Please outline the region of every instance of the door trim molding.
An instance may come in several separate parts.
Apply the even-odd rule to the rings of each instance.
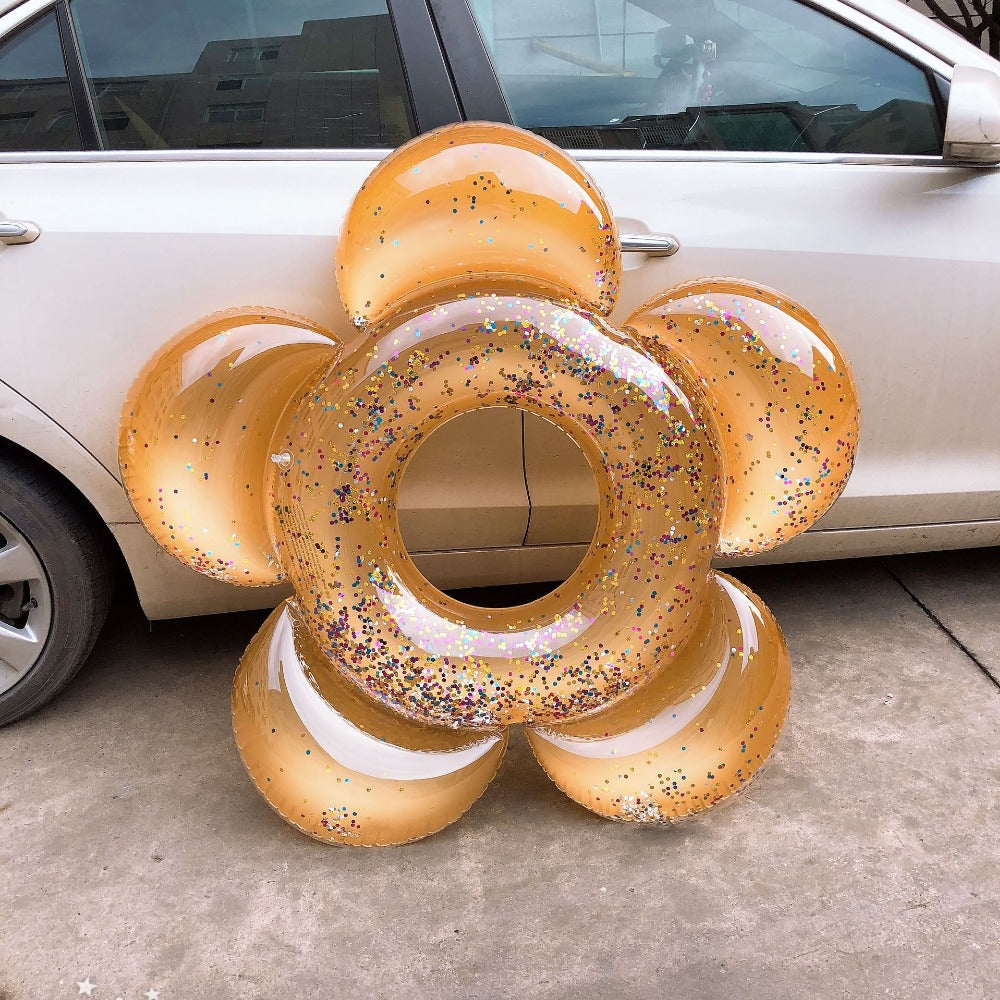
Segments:
[[[0,152],[0,164],[135,162],[181,162],[362,161],[379,162],[394,150],[389,148],[255,149],[238,148],[215,149]],[[981,168],[961,168],[947,162],[940,156],[919,156],[866,154],[788,153],[665,150],[605,151],[568,149],[569,153],[582,162],[782,163],[787,164],[922,167],[939,167],[960,170],[971,175],[989,173]]]

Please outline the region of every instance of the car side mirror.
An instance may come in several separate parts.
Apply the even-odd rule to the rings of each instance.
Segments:
[[[948,98],[943,150],[943,156],[948,162],[968,166],[986,167],[1000,164],[1000,75],[989,70],[961,65],[955,67]]]

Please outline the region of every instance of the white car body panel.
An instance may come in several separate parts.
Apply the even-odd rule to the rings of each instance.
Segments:
[[[650,152],[578,155],[606,193],[624,233],[669,232],[681,241],[678,255],[662,260],[629,253],[617,318],[676,281],[712,274],[734,274],[775,286],[803,303],[834,332],[858,373],[864,425],[857,467],[844,496],[812,532],[782,548],[776,558],[790,560],[998,543],[1000,530],[1000,395],[995,390],[1000,353],[996,298],[1000,280],[1000,172],[945,166],[938,158]],[[266,305],[300,313],[356,343],[335,291],[333,263],[336,235],[353,194],[384,151],[184,151],[0,154],[0,218],[32,220],[43,232],[31,246],[0,246],[0,299],[9,305],[3,337],[21,349],[3,351],[0,410],[5,425],[48,426],[48,430],[5,432],[60,470],[94,502],[122,547],[148,615],[162,617],[273,605],[276,589],[243,590],[198,577],[160,552],[138,523],[117,484],[117,425],[121,404],[135,375],[161,343],[202,316],[237,305]],[[506,514],[466,526],[482,543],[462,552],[443,552],[433,516],[425,517],[429,552],[416,560],[443,587],[566,576],[584,547],[525,524],[528,498],[513,481],[497,486]],[[894,0],[857,4],[825,0],[814,5],[858,24],[948,78],[953,62],[1000,69],[988,56]],[[557,484],[545,481],[545,462],[527,463],[528,491],[556,524],[568,501]],[[0,1],[0,36],[47,6],[50,0]],[[436,510],[431,499],[415,504],[424,513]]]
[[[34,220],[43,234],[33,245],[0,247],[0,299],[22,303],[14,333],[33,350],[4,362],[4,379],[28,399],[44,401],[44,409],[109,469],[117,471],[117,426],[120,406],[131,383],[154,351],[175,333],[211,313],[238,305],[265,305],[304,315],[344,338],[358,341],[337,296],[333,260],[336,234],[351,199],[377,160],[274,161],[225,161],[32,163],[30,167],[0,162],[0,211],[9,218]]]
[[[671,159],[661,172],[671,189],[658,191],[636,183],[635,164],[617,159],[593,161],[581,156],[616,210],[622,230],[664,232],[677,236],[682,248],[674,257],[647,260],[627,275],[620,319],[633,304],[679,281],[714,274],[745,276],[780,289],[810,309],[834,334],[855,369],[862,403],[862,429],[857,465],[844,495],[820,526],[845,528],[982,519],[1000,511],[1000,395],[996,391],[996,374],[1000,369],[1000,321],[992,320],[1000,276],[1000,245],[993,220],[1000,219],[1000,173],[934,165],[777,163]]]

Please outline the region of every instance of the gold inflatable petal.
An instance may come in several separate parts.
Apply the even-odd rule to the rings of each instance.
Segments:
[[[399,844],[425,837],[458,819],[480,796],[498,769],[506,748],[507,732],[472,732],[430,727],[408,721],[366,697],[317,651],[289,601],[273,612],[244,654],[235,679],[233,693],[233,723],[238,747],[251,779],[270,805],[288,822],[316,839],[337,844],[368,846]]]
[[[854,463],[859,421],[857,394],[850,367],[832,338],[807,310],[774,290],[736,279],[713,278],[683,283],[649,300],[628,318],[626,325],[668,357],[676,356],[703,385],[717,424],[729,485],[719,547],[721,555],[749,555],[767,551],[807,529],[826,512],[843,490]]]
[[[790,669],[785,643],[776,622],[760,599],[731,577],[716,573],[699,629],[675,659],[647,686],[610,709],[564,725],[529,730],[528,737],[537,759],[556,784],[574,800],[605,818],[646,823],[667,823],[710,807],[743,788],[759,771],[772,751],[786,716],[790,689]]]
[[[717,542],[723,478],[698,389],[683,373],[672,380],[638,343],[597,318],[529,297],[484,296],[443,303],[406,321],[377,328],[374,348],[347,358],[305,390],[298,408],[289,410],[283,448],[293,457],[290,468],[271,470],[277,524],[282,537],[281,559],[297,592],[299,605],[320,650],[379,701],[413,718],[436,724],[474,726],[563,720],[603,707],[647,681],[686,639],[697,624]],[[595,538],[576,572],[554,592],[527,606],[505,609],[473,608],[445,596],[421,576],[406,553],[395,512],[400,475],[410,455],[440,423],[463,412],[493,405],[517,405],[554,421],[579,444],[595,472],[602,504]]]
[[[277,583],[282,577],[266,521],[265,478],[272,463],[271,438],[280,415],[306,377],[339,357],[340,347],[332,335],[305,319],[268,308],[242,308],[215,315],[175,337],[153,357],[131,388],[123,408],[119,444],[119,462],[126,491],[143,524],[162,548],[201,573],[247,587]]]
[[[453,298],[463,292],[478,293],[515,289],[524,294],[551,298],[605,315],[610,314],[620,279],[621,261],[614,215],[588,174],[565,152],[535,134],[508,126],[485,123],[462,123],[430,132],[400,148],[375,168],[356,197],[345,220],[337,248],[338,286],[347,312],[357,326],[373,323],[417,302]]]

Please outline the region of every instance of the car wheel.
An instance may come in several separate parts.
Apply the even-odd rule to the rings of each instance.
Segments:
[[[0,727],[37,710],[66,686],[91,651],[107,613],[112,587],[112,572],[98,524],[82,510],[82,502],[29,460],[0,451]]]

